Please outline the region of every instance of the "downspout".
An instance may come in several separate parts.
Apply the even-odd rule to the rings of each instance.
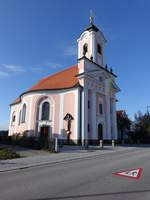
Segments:
[[[80,101],[80,104],[79,102],[80,108],[80,145],[82,142],[82,127],[81,129],[82,125],[82,94],[83,88],[84,87],[80,86],[80,93],[79,91],[80,99],[79,97]]]

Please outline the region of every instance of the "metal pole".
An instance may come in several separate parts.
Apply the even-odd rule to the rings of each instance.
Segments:
[[[116,140],[112,139],[112,148],[115,148],[115,141]]]
[[[88,149],[88,140],[86,138],[85,143],[85,149]]]
[[[103,140],[100,140],[100,147],[102,150],[103,146]]]
[[[57,154],[58,150],[58,139],[59,138],[55,137],[55,151]]]

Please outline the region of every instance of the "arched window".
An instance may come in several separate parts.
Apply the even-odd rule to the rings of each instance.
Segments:
[[[21,122],[24,123],[25,122],[26,114],[26,104],[23,105],[22,114],[22,118]]]
[[[101,102],[99,105],[99,114],[101,114],[102,116],[103,112],[103,106]]]
[[[15,110],[12,115],[12,120],[11,124],[14,125],[16,119],[16,115]]]
[[[50,106],[48,102],[44,102],[42,106],[42,114],[41,119],[44,120],[49,120],[49,108]]]
[[[97,52],[100,54],[102,54],[102,50],[100,44],[98,44],[97,47]]]
[[[86,54],[88,51],[88,45],[86,44],[84,44],[83,49],[83,55],[87,55]]]
[[[21,121],[21,109],[19,113],[19,118],[18,125],[20,125]]]

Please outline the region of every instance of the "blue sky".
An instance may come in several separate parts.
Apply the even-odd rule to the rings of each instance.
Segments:
[[[118,75],[117,82],[122,91],[117,96],[119,101],[117,104],[117,109],[125,109],[133,120],[134,113],[140,110],[146,112],[146,106],[150,104],[150,88],[149,84],[150,68],[150,17],[150,1],[146,0],[123,0],[125,1],[116,0],[56,0],[0,0],[0,92],[1,96],[0,101],[0,129],[4,129],[8,128],[10,110],[9,105],[19,94],[25,91],[29,88],[41,78],[49,74],[60,70],[77,62],[77,43],[76,41],[80,34],[89,23],[89,12],[92,8],[94,15],[94,23],[104,34],[107,40],[105,48],[105,63],[113,67],[114,71]]]

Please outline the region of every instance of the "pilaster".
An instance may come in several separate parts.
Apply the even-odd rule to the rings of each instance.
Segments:
[[[95,139],[96,141],[97,137],[97,133],[96,129],[97,131],[96,127],[97,123],[96,125],[96,91],[92,90],[91,91],[91,97],[90,106],[91,120],[91,125],[90,123],[91,127],[91,131],[92,139]]]
[[[116,139],[114,140],[118,139],[117,126],[116,112],[116,101],[117,100],[113,99],[112,104],[112,127],[113,135],[113,139]]]
[[[88,90],[85,86],[82,91],[82,145],[84,146],[86,141],[88,140]]]
[[[105,82],[105,91],[106,103],[107,117],[107,136],[108,138],[106,139],[111,139],[111,124],[110,109],[110,97],[108,93],[108,79],[106,79]]]

